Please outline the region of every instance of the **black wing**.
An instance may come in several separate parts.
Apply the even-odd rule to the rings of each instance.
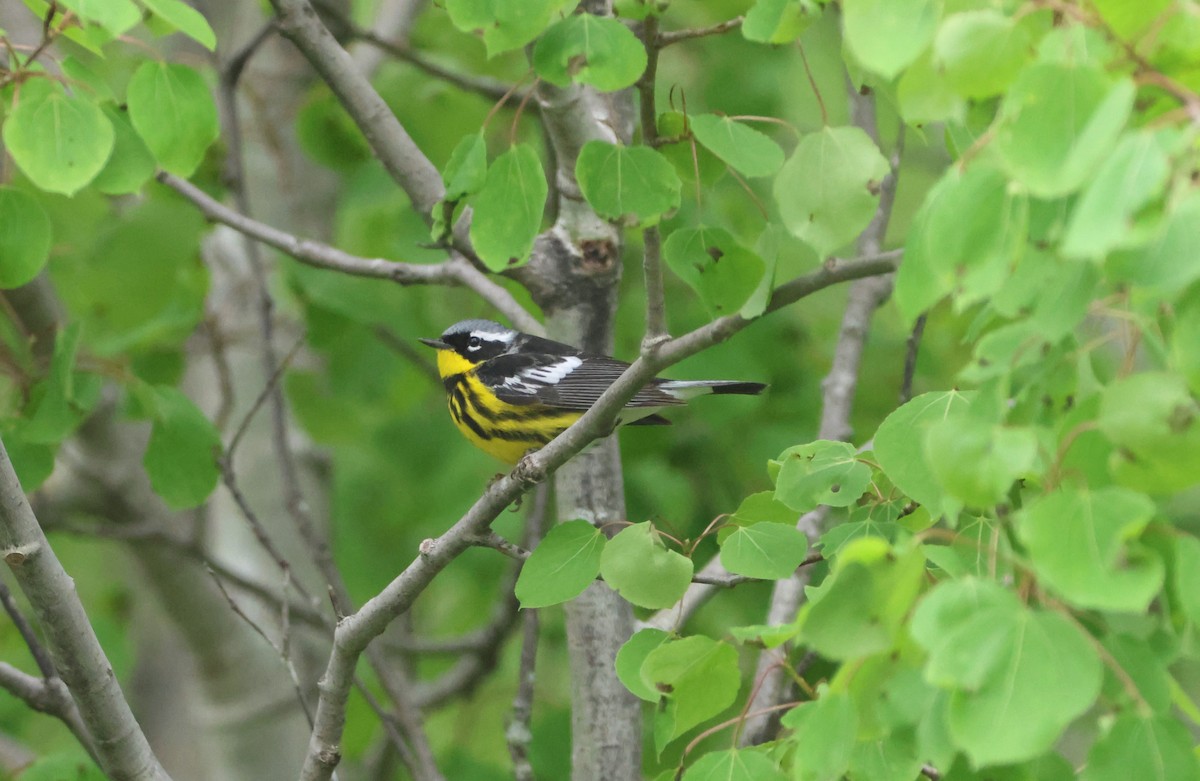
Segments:
[[[479,379],[493,389],[503,402],[520,405],[537,403],[562,409],[583,410],[590,408],[605,390],[628,368],[629,364],[613,358],[576,354],[525,353],[504,355],[486,362],[477,369]],[[680,405],[684,401],[657,389],[653,384],[640,390],[626,406],[631,407],[658,407]]]

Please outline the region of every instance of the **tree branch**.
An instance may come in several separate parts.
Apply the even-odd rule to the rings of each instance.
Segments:
[[[81,745],[99,766],[100,760],[86,726],[83,722],[70,692],[64,682],[55,674],[41,679],[25,673],[5,662],[0,661],[0,687],[24,702],[30,708],[54,717],[63,722]]]
[[[496,517],[523,492],[544,479],[593,440],[609,432],[616,413],[632,396],[661,370],[732,336],[758,319],[729,315],[662,344],[650,355],[639,357],[574,424],[543,448],[525,457],[511,473],[492,483],[468,511],[440,537],[423,541],[419,554],[403,572],[353,614],[341,619],[335,632],[334,646],[320,684],[321,693],[308,752],[300,778],[304,781],[326,781],[340,760],[340,744],[355,664],[370,642],[382,634],[391,620],[408,610],[431,581],[482,534]],[[776,290],[767,309],[773,311],[840,282],[892,272],[897,264],[890,254],[853,261],[831,261],[818,270],[795,279]]]
[[[739,16],[708,27],[665,32],[658,35],[656,40],[659,48],[663,48],[680,42],[708,36],[717,35],[739,28],[743,23],[745,17]]]
[[[520,330],[541,335],[545,329],[505,288],[490,279],[459,254],[453,253],[450,259],[442,263],[423,265],[356,256],[324,243],[304,239],[248,217],[214,199],[189,182],[166,172],[160,172],[157,177],[160,182],[173,189],[195,205],[207,218],[226,225],[258,241],[281,251],[306,265],[358,276],[391,280],[402,285],[439,284],[463,286],[471,290],[494,307]]]
[[[433,207],[445,195],[440,174],[418,147],[384,101],[357,67],[353,59],[331,34],[307,0],[270,0],[278,17],[281,32],[297,46],[329,86],[363,133],[372,149],[396,182],[404,189],[419,212],[428,219]]]
[[[666,321],[664,283],[661,262],[661,235],[656,224],[643,230],[643,270],[646,300],[646,320],[643,349],[650,348],[669,336]],[[659,51],[658,18],[652,14],[643,22],[641,35],[647,54],[647,67],[637,84],[642,141],[646,146],[655,147],[658,140],[655,95]]]
[[[57,670],[74,697],[84,724],[93,739],[100,765],[111,777],[120,781],[169,781],[169,777],[153,753],[124,696],[75,591],[74,583],[50,547],[27,501],[2,442],[0,442],[0,545],[7,563],[30,603],[42,627]]]

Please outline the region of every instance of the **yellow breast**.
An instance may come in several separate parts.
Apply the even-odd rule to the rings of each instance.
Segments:
[[[438,350],[438,368],[446,387],[450,412],[455,424],[465,437],[481,450],[508,464],[515,464],[528,452],[542,447],[579,418],[582,413],[561,410],[539,404],[515,405],[503,402],[476,377],[473,364],[451,350]]]

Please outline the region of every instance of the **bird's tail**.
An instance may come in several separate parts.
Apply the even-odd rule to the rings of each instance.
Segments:
[[[699,381],[665,381],[658,385],[658,389],[681,400],[689,399],[700,395],[713,394],[758,395],[768,387],[764,384],[753,382],[717,380],[701,380]]]

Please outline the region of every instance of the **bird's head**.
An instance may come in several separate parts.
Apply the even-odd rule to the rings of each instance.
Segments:
[[[473,319],[459,322],[446,329],[438,339],[419,339],[423,343],[438,350],[438,366],[440,374],[444,377],[466,371],[482,362],[506,353],[512,348],[519,332],[491,320]]]

